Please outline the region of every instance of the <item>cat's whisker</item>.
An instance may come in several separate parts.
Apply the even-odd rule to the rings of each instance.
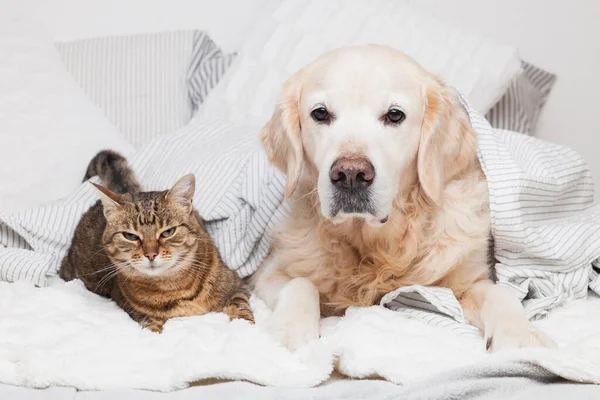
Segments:
[[[130,274],[126,274],[125,279],[123,285],[125,285],[126,284],[128,280],[131,275]],[[135,267],[128,265],[130,264],[126,264],[125,267],[126,268],[133,268]]]
[[[100,249],[89,256],[85,261],[86,262],[90,260],[95,256],[105,251],[105,249],[104,245],[96,246],[96,247],[100,247]]]
[[[105,284],[106,284],[112,279],[119,273],[119,269],[116,269],[116,270],[104,276],[98,283],[95,290],[98,291],[98,290],[103,288]]]
[[[116,263],[115,265],[114,263],[114,269],[101,278],[97,285],[98,288],[103,288],[106,284],[120,273],[124,268],[124,264],[120,263]]]
[[[193,279],[198,278],[198,275],[193,272],[192,270],[187,269],[183,271],[185,272],[184,273],[188,279]]]
[[[120,266],[117,265],[116,264],[112,270],[102,277],[101,281],[109,276],[115,276],[119,271],[120,273]]]
[[[107,266],[103,267],[100,269],[96,271],[86,274],[81,274],[77,276],[81,277],[93,275],[100,273],[105,272],[117,267],[116,265],[111,263]]]
[[[196,276],[200,276],[206,274],[206,273],[209,269],[205,267],[190,265],[187,269],[187,271],[189,271],[195,275]]]
[[[200,271],[196,269],[191,268],[193,269],[189,269],[187,273],[194,278],[202,278],[204,274],[203,271]]]
[[[179,258],[175,261],[180,262],[192,262],[190,261],[199,262],[204,262],[205,257],[197,257],[193,258]],[[206,261],[208,261],[207,259]]]
[[[187,276],[190,277],[190,276],[195,278],[204,276],[206,274],[207,270],[205,269],[201,269],[193,267],[189,265],[181,269],[180,271]]]
[[[208,264],[206,264],[199,260],[198,259],[197,257],[191,257],[187,258],[179,258],[175,261],[178,263],[180,262],[191,263],[200,263],[200,264],[208,266]]]
[[[189,264],[187,265],[191,267],[204,268],[210,268],[211,266],[211,265],[199,262],[199,261],[194,260],[190,260],[186,262]]]

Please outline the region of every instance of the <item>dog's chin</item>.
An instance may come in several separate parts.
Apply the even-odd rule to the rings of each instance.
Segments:
[[[379,228],[388,222],[391,211],[391,207],[384,207],[378,206],[370,200],[356,201],[356,199],[341,201],[334,195],[329,196],[331,197],[327,197],[328,201],[321,201],[321,213],[324,218],[337,225],[345,223],[354,220],[362,220],[370,227]]]
[[[350,222],[353,220],[362,220],[371,227],[376,228],[380,228],[388,222],[389,218],[389,214],[387,213],[377,214],[375,215],[368,212],[347,212],[342,210],[338,212],[334,215],[330,214],[325,214],[322,216],[329,220],[335,225],[344,224],[342,223]]]
[[[380,216],[375,215],[368,213],[358,213],[354,212],[348,213],[342,211],[333,216],[325,216],[325,218],[330,219],[332,223],[337,225],[345,223],[354,219],[359,219],[364,221],[368,225],[374,228],[378,228],[383,226],[389,219],[388,215]]]

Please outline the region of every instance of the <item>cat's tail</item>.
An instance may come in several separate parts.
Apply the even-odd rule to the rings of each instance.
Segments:
[[[119,154],[113,151],[108,150],[104,150],[96,154],[90,162],[87,169],[84,179],[85,182],[92,177],[99,176],[104,186],[113,192],[121,194],[126,193],[132,193],[141,192],[142,188],[133,171],[128,165],[127,160]]]

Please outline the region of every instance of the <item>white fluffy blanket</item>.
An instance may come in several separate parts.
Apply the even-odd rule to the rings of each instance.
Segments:
[[[28,282],[0,283],[0,382],[31,387],[72,386],[82,389],[140,388],[166,391],[184,387],[191,382],[206,378],[242,379],[266,385],[305,387],[317,385],[327,379],[335,367],[345,375],[356,378],[378,375],[398,384],[407,384],[440,372],[471,365],[496,365],[516,360],[543,367],[559,376],[575,381],[600,383],[600,298],[593,296],[552,312],[550,317],[535,323],[559,342],[559,349],[522,349],[499,354],[486,354],[482,339],[425,323],[379,306],[349,310],[344,318],[323,319],[321,338],[292,353],[278,344],[263,328],[270,312],[260,300],[252,299],[257,321],[255,326],[239,320],[230,322],[223,313],[168,321],[161,335],[142,329],[111,301],[88,292],[78,280],[68,283],[56,282],[46,288],[37,288]]]

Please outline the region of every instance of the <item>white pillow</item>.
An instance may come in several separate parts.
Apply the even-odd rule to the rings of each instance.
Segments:
[[[107,118],[134,147],[138,148],[160,134],[172,131],[186,125],[193,115],[193,109],[187,90],[186,77],[192,54],[194,38],[194,30],[145,34],[102,37],[55,44],[65,64],[67,71],[71,73],[93,103],[103,110]]]
[[[388,45],[408,53],[429,70],[440,75],[464,94],[479,112],[485,113],[499,100],[511,82],[521,71],[517,50],[513,47],[496,44],[480,36],[464,32],[425,13],[406,1],[388,0],[288,0],[258,23],[226,75],[208,97],[202,108],[203,115],[208,117],[264,123],[271,114],[280,85],[292,74],[327,50],[345,45],[374,43]]]
[[[6,214],[17,210],[41,205],[66,196],[79,186],[90,158],[101,149],[111,148],[126,154],[133,149],[118,133],[83,93],[71,76],[67,73],[53,44],[38,28],[21,20],[4,17],[0,22],[0,153],[2,164],[0,171],[0,213]]]
[[[55,44],[68,70],[72,74],[91,100],[102,109],[107,117],[134,147],[139,148],[161,134],[174,131],[188,124],[195,110],[232,62],[232,55],[224,54],[206,32],[188,30],[104,37]]]

